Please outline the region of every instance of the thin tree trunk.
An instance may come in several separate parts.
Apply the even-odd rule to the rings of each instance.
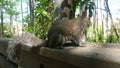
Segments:
[[[108,30],[109,30],[109,26],[110,26],[108,23],[108,17],[109,19],[108,15],[108,11],[107,11],[106,12],[106,19],[105,17],[106,26],[105,24],[106,28],[105,33],[106,39],[109,35]],[[105,0],[104,1],[104,6],[106,10],[108,9],[107,8]]]
[[[21,17],[22,27],[23,25],[23,11],[22,0],[21,1],[21,15],[22,19]]]
[[[34,25],[35,24],[34,21],[34,10],[35,4],[35,0],[29,0],[29,4],[30,12],[30,23],[28,24],[29,28],[30,26],[34,33],[35,30],[33,29],[35,28]]]
[[[94,11],[93,20],[94,24],[93,22],[93,26],[94,38],[95,36],[94,42],[96,42],[96,30],[97,26],[96,28],[97,16],[97,10],[96,9]],[[97,5],[95,5],[95,8],[98,8],[97,7]],[[94,2],[95,3],[96,3],[95,0],[93,0]]]
[[[9,26],[10,30],[10,36],[13,36],[13,16],[14,15],[10,14],[10,19],[9,17],[10,24],[10,28]],[[12,9],[13,8],[11,4],[10,5],[10,9]],[[12,3],[12,1],[9,2]]]
[[[13,25],[12,21],[13,23],[12,15],[10,15],[10,20],[9,18],[10,22],[10,28],[9,26],[10,30],[10,36],[13,36],[13,30],[12,23]]]
[[[28,25],[33,26],[34,24],[34,12],[35,0],[29,0],[29,4],[30,12],[30,24]]]
[[[103,10],[99,10],[101,11],[101,15],[102,27],[101,28],[103,36],[105,36],[104,33],[104,22],[103,24],[104,19]],[[102,3],[104,3],[100,0],[100,7],[102,7]]]
[[[4,35],[4,31],[3,24],[3,9],[1,7],[1,39]]]

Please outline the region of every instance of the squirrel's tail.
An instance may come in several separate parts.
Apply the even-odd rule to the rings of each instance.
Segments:
[[[8,42],[7,55],[7,59],[14,62],[15,63],[17,63],[17,61],[19,57],[16,55],[19,55],[20,51],[19,51],[21,48],[21,44],[20,46],[21,41],[20,38],[13,38]]]
[[[26,46],[34,47],[41,46],[39,47],[44,46],[45,46],[45,42],[47,41],[40,39],[34,35],[30,33],[22,33],[21,35],[13,38],[9,41],[7,51],[7,59],[16,63],[17,63],[18,60],[20,55],[21,49],[21,47],[25,45]]]

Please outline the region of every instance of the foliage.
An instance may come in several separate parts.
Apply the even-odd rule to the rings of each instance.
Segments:
[[[0,2],[0,6],[2,6],[2,7],[5,11],[7,14],[12,15],[18,15],[20,13],[18,12],[14,9],[13,8],[17,5],[16,2],[17,1],[11,1],[5,0],[1,0]]]
[[[101,29],[97,29],[99,30],[95,31],[96,34],[95,37],[96,35],[95,42],[105,42],[105,38],[102,30]]]
[[[101,26],[97,27],[97,29],[99,30],[95,31],[96,35],[92,34],[95,33],[93,31],[93,27],[92,27],[86,30],[88,31],[87,36],[87,41],[90,42],[96,42],[109,43],[117,43],[118,41],[118,40],[115,34],[113,29],[109,30],[110,33],[108,37],[105,37],[102,30],[101,31]]]
[[[90,27],[88,28],[87,29],[87,33],[86,37],[87,35],[86,41],[91,42],[93,42],[95,39],[95,37],[93,33],[93,29],[94,28]]]
[[[110,30],[111,34],[107,37],[106,42],[109,43],[117,43],[118,42],[118,38],[116,36],[116,34],[115,34],[113,29]]]
[[[28,16],[24,16],[23,21],[24,23],[25,21],[25,24],[30,22],[30,15],[26,15]]]
[[[27,25],[24,29],[24,31],[29,31],[29,32],[33,33],[39,37],[43,39],[46,39],[47,37],[48,28],[49,28],[52,23],[53,19],[53,7],[54,9],[53,5],[54,3],[48,0],[38,0],[37,3],[37,5],[34,11],[35,13],[34,14],[35,20],[34,25],[30,26],[27,27]],[[32,29],[33,27],[34,29],[35,30]],[[27,17],[26,18],[27,20]]]
[[[8,37],[7,38],[11,37],[9,31],[9,25],[6,23],[4,23],[4,28],[3,26],[4,30],[4,37]],[[0,26],[1,28],[1,24]]]

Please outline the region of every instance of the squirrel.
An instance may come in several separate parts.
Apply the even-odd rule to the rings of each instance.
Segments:
[[[56,23],[53,23],[53,24],[50,28],[48,32],[48,42],[47,40],[48,47],[52,48],[56,48],[61,45],[64,45],[67,41],[71,41],[73,43],[78,46],[82,46],[80,45],[81,43],[81,37],[83,33],[83,31],[84,31],[86,27],[91,25],[91,21],[90,20],[87,16],[87,12],[83,11],[82,15],[77,18],[71,19],[63,18]]]
[[[22,45],[26,45],[32,47],[41,46],[53,48],[56,48],[60,46],[65,44],[68,41],[70,41],[76,45],[79,46],[81,42],[80,39],[81,41],[81,35],[82,35],[84,30],[86,27],[91,25],[91,23],[88,17],[87,16],[86,12],[83,12],[83,14],[77,18],[73,19],[63,18],[60,20],[57,21],[59,22],[53,23],[53,24],[50,28],[48,32],[48,40],[44,40],[40,39],[34,35],[30,33],[24,32],[19,36],[17,36],[11,39],[8,44],[7,53],[7,57],[9,60],[15,62],[13,63],[17,63],[19,58],[20,52]]]

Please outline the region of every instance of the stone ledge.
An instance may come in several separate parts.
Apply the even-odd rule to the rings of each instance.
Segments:
[[[40,55],[54,59],[65,62],[71,64],[81,67],[86,68],[90,68],[88,67],[93,68],[119,68],[120,66],[120,49],[112,48],[114,49],[110,48],[104,48],[88,47],[75,47],[73,48],[69,47],[71,48],[66,48],[62,50],[57,49],[53,49],[42,47],[40,50]]]
[[[84,68],[120,68],[120,50],[119,46],[120,44],[113,44],[115,43],[110,44],[96,43],[87,43],[83,45],[89,45],[85,47],[66,47],[63,49],[53,49],[45,47],[30,47],[23,45],[22,51],[23,50],[24,50],[23,52],[25,51],[26,53],[30,53],[31,56],[34,55],[38,58],[35,58],[37,61],[36,63],[35,64],[37,63],[38,64],[37,62],[42,61],[38,59],[40,58],[38,57],[41,56],[45,57],[59,61],[79,67]],[[6,50],[8,45],[8,41],[11,39],[0,39],[0,53],[1,53],[6,56]],[[26,59],[27,58],[29,58],[29,56],[26,56],[27,57],[23,59],[23,60],[20,65],[24,65],[27,66],[27,64],[30,68],[30,64],[28,62],[34,60],[34,58],[30,59],[32,58],[28,59],[30,60]],[[24,62],[24,60],[27,60],[28,61],[27,63],[23,64]],[[96,44],[100,44],[100,48],[99,46],[92,46],[94,45],[98,45]],[[34,67],[37,68],[39,67]],[[25,54],[23,55],[25,56]]]

